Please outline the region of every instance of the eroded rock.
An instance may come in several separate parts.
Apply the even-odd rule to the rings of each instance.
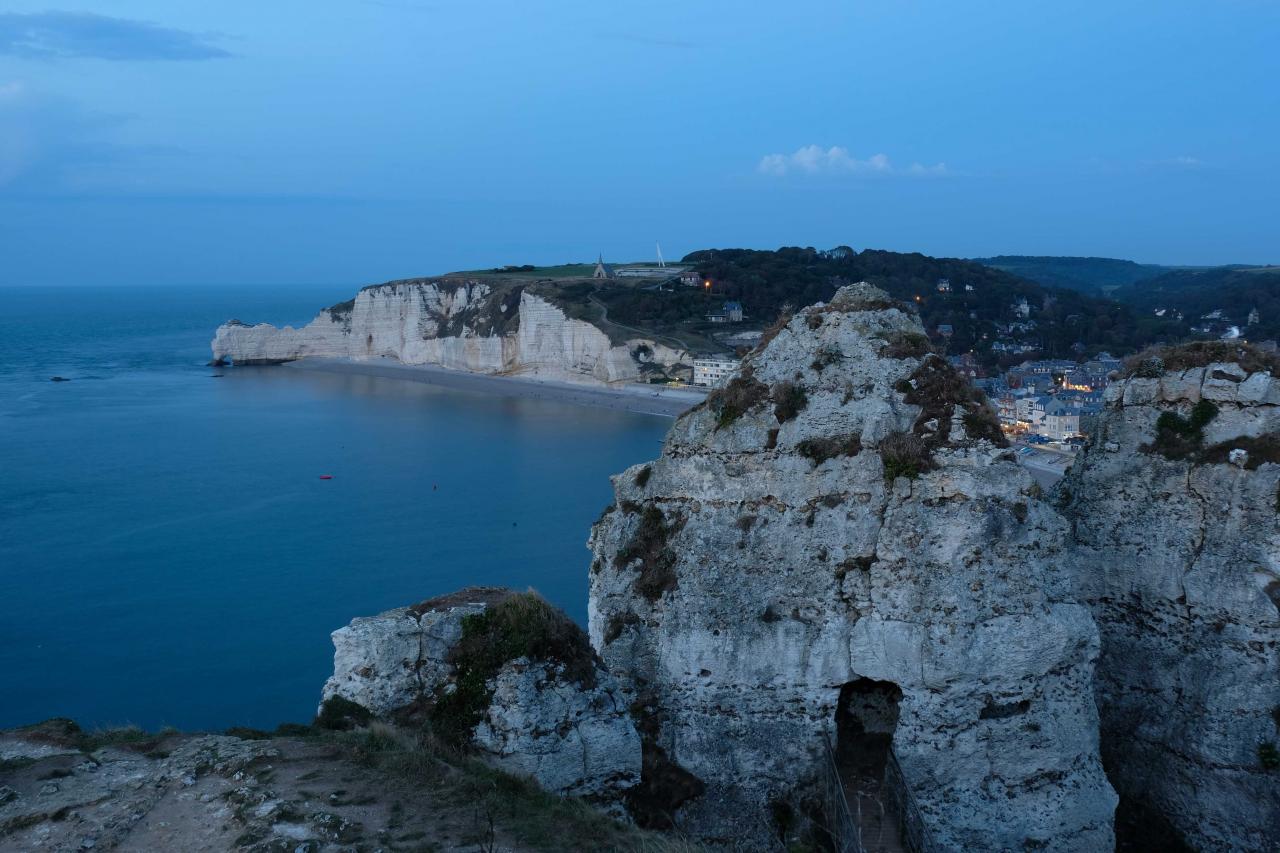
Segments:
[[[929,350],[917,317],[866,284],[843,289],[830,304],[803,310],[743,364],[738,380],[675,423],[659,459],[614,477],[616,505],[594,528],[589,631],[609,668],[640,693],[647,752],[656,756],[655,773],[671,766],[693,778],[683,801],[664,803],[678,827],[704,839],[767,847],[779,836],[770,816],[802,809],[831,737],[851,789],[872,788],[876,804],[888,798],[883,773],[890,744],[915,805],[913,817],[941,849],[1109,850],[1115,797],[1101,769],[1091,686],[1099,634],[1064,570],[1068,525],[1038,494],[1030,476],[1013,461],[981,400]],[[661,785],[647,763],[643,790]],[[785,382],[790,405],[783,412],[777,388]]]
[[[1138,812],[1164,818],[1196,850],[1262,850],[1280,838],[1280,786],[1263,753],[1280,738],[1280,467],[1274,462],[1280,424],[1280,385],[1268,370],[1246,371],[1236,363],[1217,362],[1157,376],[1129,378],[1113,385],[1089,446],[1060,487],[1074,530],[1071,569],[1080,579],[1102,634],[1102,652],[1096,680],[1104,759],[1112,781]],[[1175,442],[1158,442],[1158,422],[1189,425],[1203,400],[1213,402],[1209,421]]]
[[[629,712],[630,699],[617,679],[601,667],[582,630],[536,595],[497,588],[471,588],[413,606],[358,620],[335,632],[335,675],[324,685],[324,701],[338,697],[359,704],[381,718],[417,717],[429,721],[441,737],[456,739],[472,747],[501,769],[532,777],[550,791],[608,801],[638,782],[641,762],[640,740]]]

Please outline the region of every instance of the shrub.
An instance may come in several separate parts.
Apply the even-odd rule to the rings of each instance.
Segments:
[[[927,444],[917,435],[900,431],[891,433],[882,440],[879,448],[884,468],[885,480],[891,484],[898,476],[913,479],[932,469],[934,465],[931,451]]]
[[[674,569],[677,558],[675,553],[669,546],[669,540],[684,526],[684,518],[668,522],[661,509],[654,505],[648,505],[641,515],[640,521],[630,540],[614,557],[615,567],[623,567],[635,560],[640,560],[640,570],[634,585],[635,590],[651,601],[655,601],[678,584]]]
[[[883,338],[886,342],[886,346],[881,349],[879,356],[898,359],[915,358],[922,358],[934,351],[931,343],[926,335],[916,332],[893,331],[885,334]]]
[[[367,725],[372,718],[372,713],[366,708],[344,697],[338,696],[332,696],[324,701],[314,723],[315,727],[330,730],[346,730],[359,726]]]
[[[430,714],[434,731],[447,741],[460,745],[466,744],[492,698],[488,683],[507,662],[523,657],[533,662],[564,665],[563,676],[587,688],[595,686],[596,657],[584,632],[563,613],[533,591],[512,595],[478,613],[462,618],[462,636],[449,652],[447,661],[454,666],[453,692],[440,691]]]
[[[1159,453],[1167,459],[1176,460],[1188,459],[1200,451],[1203,441],[1203,429],[1218,413],[1218,407],[1208,400],[1200,400],[1192,408],[1187,418],[1171,411],[1162,412],[1156,422],[1156,437],[1150,444],[1143,446],[1142,451],[1150,453]]]
[[[772,388],[771,398],[775,405],[775,415],[779,424],[793,419],[804,409],[808,402],[806,391],[801,385],[788,381],[782,381]]]
[[[806,439],[797,444],[797,452],[812,461],[815,467],[832,458],[839,456],[856,456],[862,450],[860,436],[854,433],[834,436]]]
[[[744,368],[743,374],[734,378],[722,388],[712,392],[707,398],[707,403],[717,415],[717,429],[728,426],[748,411],[764,402],[769,396],[769,387],[754,379],[749,370]]]
[[[645,466],[637,473],[634,479],[634,482],[637,487],[643,489],[647,484],[650,478],[652,471],[651,466]]]

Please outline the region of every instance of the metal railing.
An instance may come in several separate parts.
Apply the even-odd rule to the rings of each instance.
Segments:
[[[938,853],[939,849],[931,837],[917,801],[903,773],[894,751],[891,747],[888,752],[884,777],[884,789],[888,797],[892,798],[904,846],[913,853]]]
[[[824,755],[822,775],[823,803],[827,824],[823,829],[830,834],[834,853],[865,853],[861,840],[861,821],[860,803],[856,800],[851,808],[844,787],[830,734],[823,729]]]

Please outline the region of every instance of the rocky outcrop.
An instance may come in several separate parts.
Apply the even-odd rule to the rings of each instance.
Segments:
[[[917,317],[869,285],[855,285],[798,314],[743,363],[739,377],[675,423],[659,459],[615,477],[616,502],[592,530],[590,637],[610,670],[634,688],[645,744],[645,779],[633,794],[633,810],[642,821],[669,821],[704,839],[768,847],[793,824],[786,816],[813,812],[808,787],[827,759],[826,737],[847,790],[867,792],[869,805],[892,803],[883,771],[897,760],[917,827],[941,850],[1110,850],[1115,796],[1101,770],[1091,687],[1099,633],[1065,571],[1068,527],[1006,450],[988,408],[941,358],[931,355]]]
[[[601,667],[581,630],[535,595],[496,588],[473,588],[359,620],[333,633],[336,672],[324,685],[321,712],[334,698],[356,703],[378,717],[392,719],[425,718],[442,737],[452,737],[479,751],[490,763],[509,772],[530,776],[549,791],[607,801],[638,782],[641,758],[640,739],[628,711],[630,700],[617,679]]]
[[[1112,385],[1090,445],[1059,489],[1074,526],[1073,563],[1102,633],[1102,652],[1096,681],[1104,757],[1110,777],[1138,823],[1163,818],[1196,850],[1269,850],[1280,836],[1280,753],[1280,522],[1280,382],[1260,363],[1244,369],[1234,359],[1167,371],[1155,360],[1139,365],[1138,373]],[[1150,836],[1150,825],[1135,829]]]
[[[614,383],[687,374],[691,360],[687,353],[639,336],[615,343],[604,330],[589,322],[572,318],[547,295],[536,294],[526,287],[449,278],[395,282],[363,288],[353,301],[326,309],[302,329],[248,324],[233,320],[219,327],[212,343],[214,361],[241,364],[275,364],[309,357],[363,359],[391,358],[408,365],[433,365],[476,373],[536,376],[554,380],[593,383]]]

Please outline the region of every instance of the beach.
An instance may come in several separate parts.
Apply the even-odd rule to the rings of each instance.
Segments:
[[[405,365],[391,360],[361,361],[345,359],[306,358],[285,364],[291,369],[395,379],[454,389],[529,399],[539,399],[641,414],[676,417],[704,400],[707,393],[699,389],[627,384],[615,386],[597,386],[533,378],[528,376],[508,376],[471,373],[429,365]]]

